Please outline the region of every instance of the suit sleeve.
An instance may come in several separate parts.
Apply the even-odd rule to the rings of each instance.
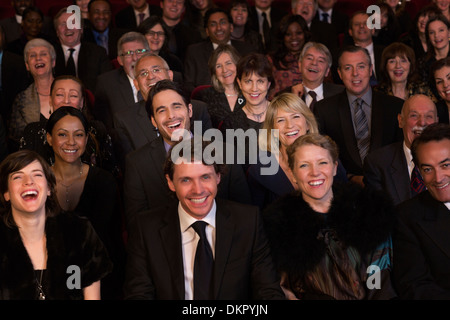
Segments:
[[[427,258],[422,251],[422,246],[418,237],[415,229],[417,225],[410,217],[417,208],[403,204],[400,208],[394,235],[394,260],[393,267],[395,284],[400,298],[409,300],[434,299],[450,299],[450,290],[442,288],[435,282],[431,273],[429,263]]]
[[[363,166],[364,176],[363,181],[366,186],[371,187],[377,190],[382,190],[383,188],[382,182],[380,178],[381,174],[373,158],[368,155],[365,160]]]

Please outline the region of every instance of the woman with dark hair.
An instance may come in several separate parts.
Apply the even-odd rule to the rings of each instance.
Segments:
[[[436,61],[448,57],[450,54],[450,44],[449,40],[450,36],[450,23],[445,16],[441,14],[429,19],[426,26],[426,32],[425,32],[427,44],[427,53],[419,60],[419,74],[424,81],[429,81],[433,78],[430,77],[430,66]]]
[[[437,61],[432,64],[430,72],[433,80],[432,82],[435,89],[439,96],[440,100],[436,104],[439,122],[442,123],[450,123],[450,94],[448,93],[450,89],[450,77],[448,76],[450,73],[450,57],[446,57],[448,58],[441,59]]]
[[[374,89],[389,95],[395,96],[405,100],[411,96],[417,94],[423,94],[429,96],[435,103],[437,100],[426,82],[422,82],[417,74],[415,57],[413,49],[400,42],[394,42],[385,48],[383,51],[380,63],[381,79],[380,84],[376,87]]]
[[[389,5],[398,21],[401,32],[401,34],[406,33],[411,31],[412,24],[410,15],[408,11],[407,9],[406,11],[406,1],[392,0],[381,0],[385,3]]]
[[[185,0],[185,4],[186,8],[185,13],[183,19],[183,23],[191,27],[200,34],[202,39],[207,39],[207,36],[204,23],[204,18],[206,11],[211,8],[217,7],[213,0]]]
[[[250,44],[254,47],[256,52],[263,53],[264,47],[263,48],[262,36],[255,30],[251,29],[252,22],[249,14],[251,9],[247,0],[232,0],[230,4],[229,11],[233,21],[233,30],[231,34],[231,39],[245,42]]]
[[[273,68],[273,76],[275,81],[271,90],[269,101],[278,92],[290,86],[294,86],[302,81],[301,73],[299,69],[298,62],[299,56],[304,45],[306,43],[311,39],[311,34],[304,18],[299,15],[288,15],[281,20],[278,31],[278,43],[276,51],[267,55],[267,57]]]
[[[0,258],[3,262],[0,266],[0,300],[92,300],[101,298],[101,280],[111,272],[112,266],[107,251],[88,220],[69,213],[60,213],[57,196],[55,176],[46,161],[35,152],[28,150],[21,150],[9,155],[0,165]],[[80,286],[71,286],[69,277],[78,275],[77,282]],[[79,272],[74,274],[75,269]]]
[[[105,284],[102,288],[103,296],[110,298],[120,296],[120,273],[122,264],[121,221],[121,216],[118,185],[113,175],[101,168],[83,162],[82,157],[86,150],[90,126],[89,122],[80,110],[72,107],[61,107],[56,110],[46,123],[46,139],[54,154],[54,163],[51,167],[56,178],[56,192],[59,204],[63,211],[74,212],[89,219],[98,235],[105,245],[114,263],[115,268],[113,273],[114,279],[107,278]]]
[[[299,137],[287,148],[288,163],[298,190],[278,199],[265,210],[263,216],[274,262],[281,277],[281,285],[288,299],[319,300],[384,300],[393,299],[397,297],[391,281],[392,259],[392,243],[391,236],[395,221],[395,208],[385,193],[361,187],[354,183],[335,183],[339,155],[336,143],[327,136],[310,133]]]
[[[401,34],[401,30],[399,22],[394,12],[390,6],[386,2],[382,2],[377,5],[380,9],[380,29],[374,29],[373,40],[374,44],[386,46],[398,40]]]
[[[167,62],[169,66],[172,71],[176,71],[182,73],[184,68],[182,61],[176,55],[169,51],[168,43],[169,39],[169,32],[161,17],[153,15],[143,21],[138,27],[137,31],[144,35],[146,38],[150,48],[150,52],[154,53],[162,57]]]

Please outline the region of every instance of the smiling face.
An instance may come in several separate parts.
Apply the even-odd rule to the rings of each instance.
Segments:
[[[407,147],[410,148],[412,143],[416,137],[420,135],[427,126],[438,121],[435,105],[431,99],[423,95],[415,95],[406,101],[401,113],[398,116],[399,127],[403,130],[404,141]]]
[[[76,116],[66,115],[55,124],[51,133],[47,133],[47,141],[54,151],[55,159],[70,163],[77,163],[85,151],[88,137],[82,122]]]
[[[157,24],[151,28],[145,35],[146,38],[150,48],[150,52],[158,54],[162,47],[164,43],[165,39],[165,35],[164,30],[161,24]]]
[[[425,14],[418,17],[417,24],[418,30],[420,34],[424,34],[426,30],[426,26],[429,19],[429,15],[427,14]]]
[[[247,7],[245,5],[241,4],[237,4],[237,5],[232,8],[231,8],[230,12],[231,18],[232,16],[233,24],[236,26],[243,26],[247,23],[248,15]]]
[[[134,68],[136,63],[139,59],[145,52],[138,53],[137,51],[141,50],[145,50],[145,46],[142,42],[138,41],[131,41],[122,44],[121,52],[118,57],[118,63],[123,67],[125,72],[132,78],[134,78]],[[120,55],[127,52],[134,52],[129,55]]]
[[[160,2],[160,5],[162,9],[163,14],[162,14],[164,18],[170,20],[175,21],[179,20],[184,12],[185,8],[185,1],[183,0],[165,0]]]
[[[407,57],[405,56],[397,56],[394,58],[388,59],[386,63],[386,69],[390,78],[392,83],[404,83],[406,84],[410,70],[411,65]]]
[[[111,9],[109,3],[105,1],[96,1],[91,4],[89,15],[89,19],[93,26],[94,30],[99,32],[103,32],[107,29],[110,24],[111,20]]]
[[[56,24],[56,32],[61,44],[65,45],[69,47],[73,47],[79,44],[81,40],[82,34],[82,29],[71,28],[69,29],[67,25],[67,21],[72,15],[72,13],[65,13],[58,17]],[[71,21],[73,20],[69,20],[69,22]]]
[[[428,34],[430,41],[431,45],[436,49],[434,50],[440,50],[445,48],[448,47],[449,43],[449,38],[450,34],[449,30],[444,22],[437,20],[433,21],[428,24]]]
[[[361,51],[355,52],[344,52],[340,58],[338,71],[339,75],[348,91],[355,96],[360,97],[366,93],[369,89],[370,85],[370,76],[372,72],[372,65],[369,65],[368,57],[365,53]]]
[[[233,29],[233,25],[229,21],[227,15],[222,12],[217,12],[212,14],[209,18],[206,30],[206,33],[212,42],[218,44],[224,44],[228,42],[230,38]]]
[[[242,79],[237,79],[238,84],[246,100],[246,103],[252,106],[256,107],[267,103],[267,99],[266,99],[271,83],[269,82],[267,77],[264,77],[254,73],[250,74],[246,74],[242,76]]]
[[[289,25],[285,35],[284,36],[284,43],[286,47],[291,53],[296,54],[300,52],[305,42],[305,36],[304,32],[301,27],[297,22],[294,22]]]
[[[27,57],[26,67],[29,72],[35,77],[42,75],[49,75],[52,73],[52,69],[55,65],[55,60],[52,61],[51,55],[49,49],[46,47],[35,47],[28,50]]]
[[[152,123],[159,131],[164,141],[170,145],[175,144],[171,140],[172,134],[177,130],[181,129],[190,130],[190,119],[192,116],[192,106],[190,103],[187,107],[182,97],[176,91],[170,90],[164,90],[154,95],[152,101],[153,115],[151,118]]]
[[[450,103],[450,66],[445,66],[435,71],[434,76],[437,91],[438,91],[439,95],[445,102]]]
[[[314,0],[298,0],[292,8],[292,13],[295,14],[300,15],[305,19],[308,24],[309,25],[314,17],[316,12],[316,10]]]
[[[45,205],[47,198],[50,194],[49,186],[42,167],[39,161],[36,160],[19,170],[10,174],[8,178],[8,191],[3,194],[6,201],[10,201],[13,216],[20,213],[22,214],[39,213],[45,215]]]
[[[313,47],[310,47],[305,53],[302,58],[299,62],[299,68],[301,72],[304,84],[310,88],[315,88],[321,84],[326,76],[328,76],[330,70],[328,61],[326,55],[320,51]]]
[[[432,141],[419,145],[417,151],[416,151],[419,164],[419,168],[425,184],[431,195],[437,200],[441,202],[450,202],[450,139],[444,139],[440,141]]]
[[[225,52],[221,54],[220,54],[216,62],[216,66],[215,70],[216,76],[219,81],[224,87],[228,85],[233,85],[236,77],[236,65],[233,61],[229,53]]]
[[[171,80],[173,79],[173,72],[165,67],[164,61],[160,57],[154,56],[147,56],[149,57],[144,57],[139,60],[135,67],[136,69],[136,73],[134,81],[135,86],[139,89],[141,93],[145,100],[147,101],[148,93],[153,86],[159,81],[168,79]]]
[[[184,210],[191,216],[197,219],[202,219],[208,214],[212,207],[217,193],[217,186],[220,181],[220,174],[216,173],[213,165],[204,165],[203,163],[195,162],[185,162],[175,165],[172,181],[167,174],[166,177],[170,190],[175,192]]]
[[[56,81],[53,85],[53,89],[51,93],[50,103],[55,111],[62,106],[70,106],[76,108],[80,110],[83,108],[84,100],[81,87],[79,83],[73,80],[69,79],[62,79]]]
[[[23,18],[22,23],[22,28],[25,34],[30,37],[34,38],[39,36],[42,30],[43,24],[43,22],[41,16],[36,12],[30,12]]]
[[[449,9],[450,1],[448,0],[433,0],[433,1],[439,9],[443,12],[447,12]]]
[[[296,113],[279,108],[276,113],[274,120],[273,128],[279,130],[279,138],[281,146],[286,148],[290,145],[299,137],[307,133],[309,129],[307,124],[306,119],[301,113]]]
[[[309,203],[320,201],[318,202],[330,203],[333,196],[332,186],[334,177],[337,171],[337,163],[333,161],[329,151],[321,147],[314,145],[305,145],[298,147],[294,155],[295,159],[292,172],[304,200]]]
[[[367,25],[367,21],[369,17],[366,13],[359,13],[361,14],[356,14],[353,18],[349,27],[349,34],[353,39],[355,43],[359,43],[364,44],[372,42],[372,37],[375,29],[369,29]]]
[[[29,7],[33,5],[33,0],[12,0],[11,3],[14,9],[16,14],[21,16],[24,10]]]

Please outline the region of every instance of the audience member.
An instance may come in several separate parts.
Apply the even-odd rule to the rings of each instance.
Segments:
[[[394,42],[398,41],[401,34],[401,28],[397,17],[391,7],[386,2],[382,2],[377,4],[380,9],[380,28],[374,28],[373,40],[374,44],[382,45],[383,46],[387,46]]]
[[[127,154],[134,150],[136,150],[158,137],[159,133],[153,124],[145,107],[150,89],[160,80],[173,80],[173,76],[174,72],[170,69],[166,61],[161,57],[152,53],[145,53],[137,62],[135,68],[135,77],[134,81],[135,85],[139,90],[143,97],[141,101],[129,106],[123,111],[114,114],[114,126],[120,148],[120,160],[123,166]],[[206,103],[198,100],[192,100],[192,116],[191,121],[201,121],[203,133],[212,126]]]
[[[298,63],[300,54],[305,43],[311,40],[311,34],[308,29],[306,22],[302,16],[298,15],[287,15],[280,21],[277,35],[278,43],[276,51],[266,56],[272,65],[274,81],[269,98],[270,99],[277,93],[289,86],[297,85],[302,82],[302,77]]]
[[[46,128],[48,145],[53,149],[54,163],[51,167],[56,179],[56,193],[59,205],[63,211],[73,212],[90,220],[95,231],[104,244],[113,263],[113,272],[104,279],[101,287],[103,299],[116,299],[121,297],[124,256],[124,249],[121,237],[121,226],[122,218],[120,209],[119,192],[118,186],[114,176],[109,172],[97,166],[92,166],[82,161],[82,157],[86,150],[90,126],[88,121],[80,110],[69,106],[58,108],[47,121]]]
[[[95,92],[95,102],[94,117],[104,123],[109,132],[113,132],[114,124],[113,122],[114,114],[126,109],[135,102],[142,100],[142,96],[139,93],[139,89],[135,86],[134,81],[135,75],[134,70],[137,60],[144,54],[150,50],[147,40],[141,33],[132,31],[126,33],[118,40],[117,47],[119,68],[104,73],[98,76]]]
[[[256,31],[261,35],[264,48],[264,53],[269,53],[276,49],[276,33],[278,29],[278,25],[282,18],[289,13],[277,7],[272,5],[274,1],[272,0],[255,0],[254,5],[250,7],[249,17],[252,23],[252,28]]]
[[[50,100],[51,87],[53,80],[53,69],[55,65],[56,57],[54,47],[44,39],[36,38],[27,43],[24,50],[24,57],[26,68],[32,76],[34,81],[28,88],[17,95],[12,107],[10,120],[8,125],[9,131],[8,137],[10,141],[11,152],[19,150],[19,140],[23,135],[25,126],[30,123],[39,121],[43,118],[48,119],[52,111]]]
[[[241,109],[245,105],[246,101],[239,87],[237,80],[237,67],[240,57],[236,50],[231,45],[225,44],[221,44],[213,52],[209,60],[209,69],[211,76],[211,80],[212,86],[202,90],[199,94],[199,99],[206,102],[208,106],[208,110],[214,128],[221,129],[224,120],[234,112]]]
[[[395,213],[393,205],[383,193],[369,190],[353,184],[340,184],[334,182],[338,164],[338,146],[328,137],[310,133],[299,137],[287,150],[289,167],[300,192],[288,194],[274,202],[264,213],[264,219],[273,257],[282,280],[281,284],[287,298],[293,300],[385,300],[397,298],[391,281],[392,259],[392,246],[391,233],[394,227]],[[375,287],[371,282],[374,273],[377,278]]]
[[[115,24],[117,28],[124,29],[128,31],[136,31],[136,28],[147,18],[153,15],[161,16],[162,12],[160,6],[150,4],[145,0],[124,0],[129,4],[117,13],[115,17]]]
[[[199,145],[191,139],[175,144],[165,162],[164,173],[169,189],[176,194],[177,200],[162,208],[141,212],[134,223],[128,244],[128,257],[125,287],[125,299],[186,300],[236,300],[259,299],[282,300],[284,296],[273,263],[263,226],[263,222],[257,207],[224,200],[217,197],[219,184],[225,173],[225,164],[217,163],[213,157],[206,155],[206,149],[210,144]],[[200,158],[196,157],[196,150],[201,151]],[[176,150],[183,150],[181,154]],[[232,272],[226,272],[232,268]]]
[[[252,44],[253,48],[257,48],[256,52],[263,53],[264,49],[262,35],[252,28],[252,23],[250,15],[251,8],[247,0],[232,0],[229,7],[229,12],[232,18],[233,22],[233,28],[230,39],[234,40],[246,42]]]
[[[341,160],[351,181],[362,185],[363,173],[363,161],[367,154],[382,146],[401,140],[401,131],[398,127],[396,117],[401,111],[403,100],[396,97],[386,95],[372,90],[370,83],[370,76],[372,72],[372,66],[369,53],[365,48],[358,46],[348,46],[343,49],[339,59],[338,71],[346,89],[338,94],[315,103],[314,112],[318,122],[320,132],[329,136],[336,142],[339,147]]]
[[[394,42],[384,49],[381,57],[380,66],[380,80],[379,85],[374,88],[377,91],[400,98],[405,100],[416,94],[424,94],[430,97],[433,101],[437,101],[437,98],[436,98],[428,85],[428,81],[423,81],[420,79],[416,69],[416,61],[414,52],[412,48],[400,42]]]
[[[448,92],[450,85],[450,57],[446,57],[448,58],[441,59],[433,63],[431,67],[431,72],[433,87],[435,87],[438,94],[441,99],[436,103],[437,111],[440,124],[441,123],[450,123],[450,95]]]
[[[56,56],[57,55],[55,68],[54,72],[55,76],[64,75],[70,75],[77,76],[90,91],[94,92],[97,78],[97,76],[112,69],[113,67],[106,53],[105,49],[95,44],[87,42],[81,42],[83,31],[83,26],[79,29],[71,25],[67,26],[67,21],[73,14],[67,12],[67,8],[63,8],[55,15],[54,22],[59,43],[55,45]]]
[[[198,129],[191,127],[190,120],[192,113],[192,107],[186,94],[180,86],[169,80],[161,80],[156,83],[150,91],[146,104],[146,109],[154,126],[158,129],[160,136],[142,147],[128,154],[126,158],[124,181],[124,195],[127,226],[142,212],[146,210],[168,204],[172,200],[169,189],[165,181],[162,167],[169,148],[178,140],[174,134],[180,133],[179,129],[184,129],[192,133],[193,138],[199,134]],[[243,203],[251,204],[247,182],[241,165],[227,165],[228,173],[221,177],[218,192],[218,197]]]
[[[57,197],[55,177],[49,165],[35,152],[28,150],[23,150],[10,154],[0,165],[1,188],[0,203],[1,220],[0,218],[1,237],[0,254],[3,263],[1,264],[0,297],[5,300],[99,300],[101,296],[100,284],[103,278],[111,272],[112,266],[107,251],[88,220],[68,213],[64,214],[60,213]],[[74,265],[78,267],[81,278],[78,286],[68,286],[71,274],[66,271]]]
[[[232,28],[232,19],[228,12],[219,8],[214,8],[207,11],[205,15],[204,26],[208,35],[208,39],[198,43],[190,45],[187,49],[184,64],[184,84],[189,91],[192,91],[196,86],[211,84],[211,76],[208,69],[208,61],[215,48],[220,44],[225,44],[230,43],[238,52],[242,56],[250,53],[256,50],[250,44],[240,41],[230,40]]]
[[[336,8],[337,0],[318,0],[318,6],[316,14],[313,20],[318,20],[332,25],[336,31],[337,35],[343,35],[348,32],[348,26],[349,18],[346,13],[343,12]]]
[[[403,132],[403,141],[398,142],[382,147],[368,155],[365,159],[364,164],[364,183],[367,187],[371,187],[386,192],[391,198],[396,205],[412,197],[423,190],[416,185],[416,179],[422,182],[422,178],[415,167],[412,161],[411,151],[411,145],[415,138],[420,135],[427,126],[438,121],[436,107],[433,101],[426,95],[418,94],[408,98],[404,103],[401,113],[398,116],[398,124]]]
[[[182,76],[184,70],[184,66],[182,60],[176,55],[169,50],[169,32],[166,26],[161,17],[155,16],[151,16],[145,20],[139,26],[137,31],[141,33],[146,37],[149,47],[149,52],[153,53],[160,56],[166,60],[171,70],[175,71],[180,73],[180,76]]]
[[[448,20],[450,20],[450,2],[447,0],[432,0],[432,1],[437,7],[441,12],[442,15]]]
[[[290,86],[279,92],[291,92],[300,95],[312,112],[316,102],[342,92],[344,90],[344,86],[330,82],[324,82],[325,79],[329,74],[332,64],[332,57],[330,52],[326,46],[320,43],[314,42],[307,42],[304,46],[298,60],[299,68],[302,78],[302,82],[294,86]]]
[[[380,0],[389,5],[398,21],[400,29],[400,34],[404,34],[410,32],[413,26],[411,19],[410,13],[406,7],[407,6],[407,2],[405,1],[391,0]]]
[[[186,4],[186,8],[185,12],[183,16],[183,25],[187,25],[194,29],[194,32],[199,33],[201,39],[204,40],[208,38],[208,34],[206,33],[204,19],[205,21],[206,12],[210,9],[214,8],[218,8],[218,7],[213,0],[189,0],[184,4]]]
[[[94,43],[104,48],[110,60],[113,60],[117,58],[117,44],[119,39],[125,32],[125,30],[113,27],[112,22],[112,7],[109,0],[90,0],[88,7],[88,19],[90,23],[84,26],[82,41]]]
[[[450,279],[448,271],[450,267],[448,232],[450,228],[449,220],[450,202],[449,174],[450,160],[450,126],[446,124],[434,124],[427,127],[420,136],[415,139],[411,148],[413,160],[422,175],[427,190],[415,197],[402,203],[398,208],[398,215],[394,238],[394,280],[400,298],[411,300],[450,300]]]

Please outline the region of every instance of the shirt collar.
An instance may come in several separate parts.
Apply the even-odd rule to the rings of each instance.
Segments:
[[[195,222],[200,220],[196,219],[187,213],[182,206],[180,202],[179,201],[178,207],[178,211],[181,231],[184,232],[189,229],[189,227]],[[216,203],[214,199],[210,212],[200,221],[204,221],[210,225],[214,228],[216,227]]]
[[[367,105],[371,106],[372,96],[372,90],[370,86],[369,85],[369,89],[367,91],[361,98]],[[347,91],[347,93],[350,105],[353,106],[354,102],[357,98],[356,96],[351,94]]]
[[[319,86],[313,89],[311,89],[305,86],[303,87],[306,89],[306,93],[312,90],[317,94],[317,97],[323,97],[323,84],[322,82]]]

